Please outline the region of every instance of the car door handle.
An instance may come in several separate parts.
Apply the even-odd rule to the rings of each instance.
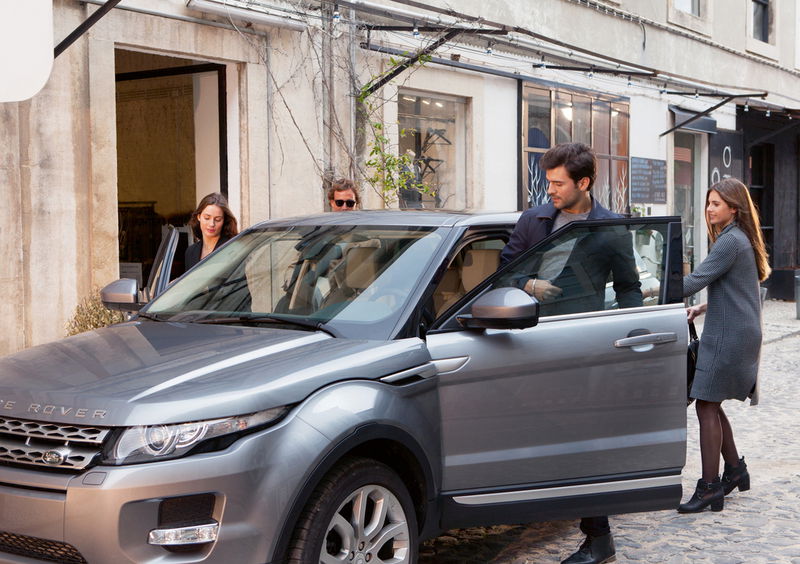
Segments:
[[[666,332],[662,333],[650,333],[623,338],[615,341],[614,346],[618,348],[633,347],[645,345],[654,345],[677,341],[677,333],[671,332]]]

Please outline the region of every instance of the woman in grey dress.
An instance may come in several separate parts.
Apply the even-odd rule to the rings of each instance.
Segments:
[[[742,491],[749,489],[749,475],[743,458],[739,458],[730,423],[721,406],[722,401],[733,398],[742,401],[751,395],[751,405],[757,401],[756,388],[761,342],[761,306],[759,282],[769,277],[768,257],[761,232],[759,217],[746,186],[736,179],[728,178],[709,187],[706,198],[706,216],[708,233],[712,246],[706,259],[690,274],[684,278],[684,295],[689,296],[708,287],[708,303],[687,308],[689,321],[706,312],[694,381],[689,395],[695,398],[699,427],[702,468],[702,476],[691,499],[677,508],[680,513],[698,512],[710,506],[713,511],[723,510],[724,496],[737,487]],[[720,453],[725,463],[722,480],[719,475]]]

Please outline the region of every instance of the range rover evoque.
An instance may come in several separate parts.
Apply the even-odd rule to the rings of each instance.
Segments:
[[[448,528],[675,508],[680,498],[686,435],[685,394],[686,322],[681,297],[682,254],[679,217],[652,217],[570,223],[502,268],[498,257],[519,215],[388,211],[333,214],[269,221],[246,230],[166,288],[175,245],[173,232],[154,267],[152,300],[142,305],[135,280],[120,280],[103,289],[106,306],[136,312],[127,322],[18,352],[0,360],[0,562],[28,562],[411,563],[417,560],[417,543]],[[562,295],[541,304],[520,289],[551,253],[571,255],[559,279]],[[640,301],[617,306],[618,279],[596,284],[585,270],[610,252],[632,271]]]

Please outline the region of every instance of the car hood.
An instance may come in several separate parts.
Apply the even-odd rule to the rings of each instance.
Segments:
[[[418,339],[387,341],[353,340],[334,338],[325,333],[279,329],[141,321],[135,321],[89,332],[22,351],[0,359],[0,417],[104,426],[182,422],[249,413],[301,401],[315,390],[334,382],[351,379],[372,379],[427,363],[429,357],[423,342]]]

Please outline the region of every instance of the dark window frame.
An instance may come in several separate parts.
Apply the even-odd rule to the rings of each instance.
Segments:
[[[218,97],[219,145],[220,173],[220,193],[227,198],[228,194],[228,158],[227,135],[227,86],[226,65],[214,63],[204,63],[192,65],[119,73],[115,74],[115,81],[120,82],[136,80],[212,72],[217,74]]]
[[[600,105],[605,105],[608,112],[607,150],[594,148],[599,163],[607,163],[610,186],[607,197],[599,203],[620,213],[629,213],[630,201],[630,104],[627,98],[579,89],[564,88],[559,86],[550,86],[532,82],[523,82],[520,92],[519,136],[521,161],[518,194],[519,207],[523,210],[531,207],[528,182],[529,155],[543,154],[553,145],[557,135],[559,104],[569,97],[573,107],[576,100],[589,104],[590,129],[588,134],[589,144],[594,147],[594,136],[597,125],[595,108]],[[549,98],[549,116],[548,147],[531,147],[527,139],[529,107],[528,94],[532,93]],[[626,117],[624,137],[624,154],[616,150],[613,125],[614,111]],[[623,163],[628,172],[621,188],[624,205],[614,206],[615,199],[619,199],[619,187],[612,182],[611,172],[616,169],[615,163]],[[570,140],[575,138],[575,121],[573,117],[569,134]]]

